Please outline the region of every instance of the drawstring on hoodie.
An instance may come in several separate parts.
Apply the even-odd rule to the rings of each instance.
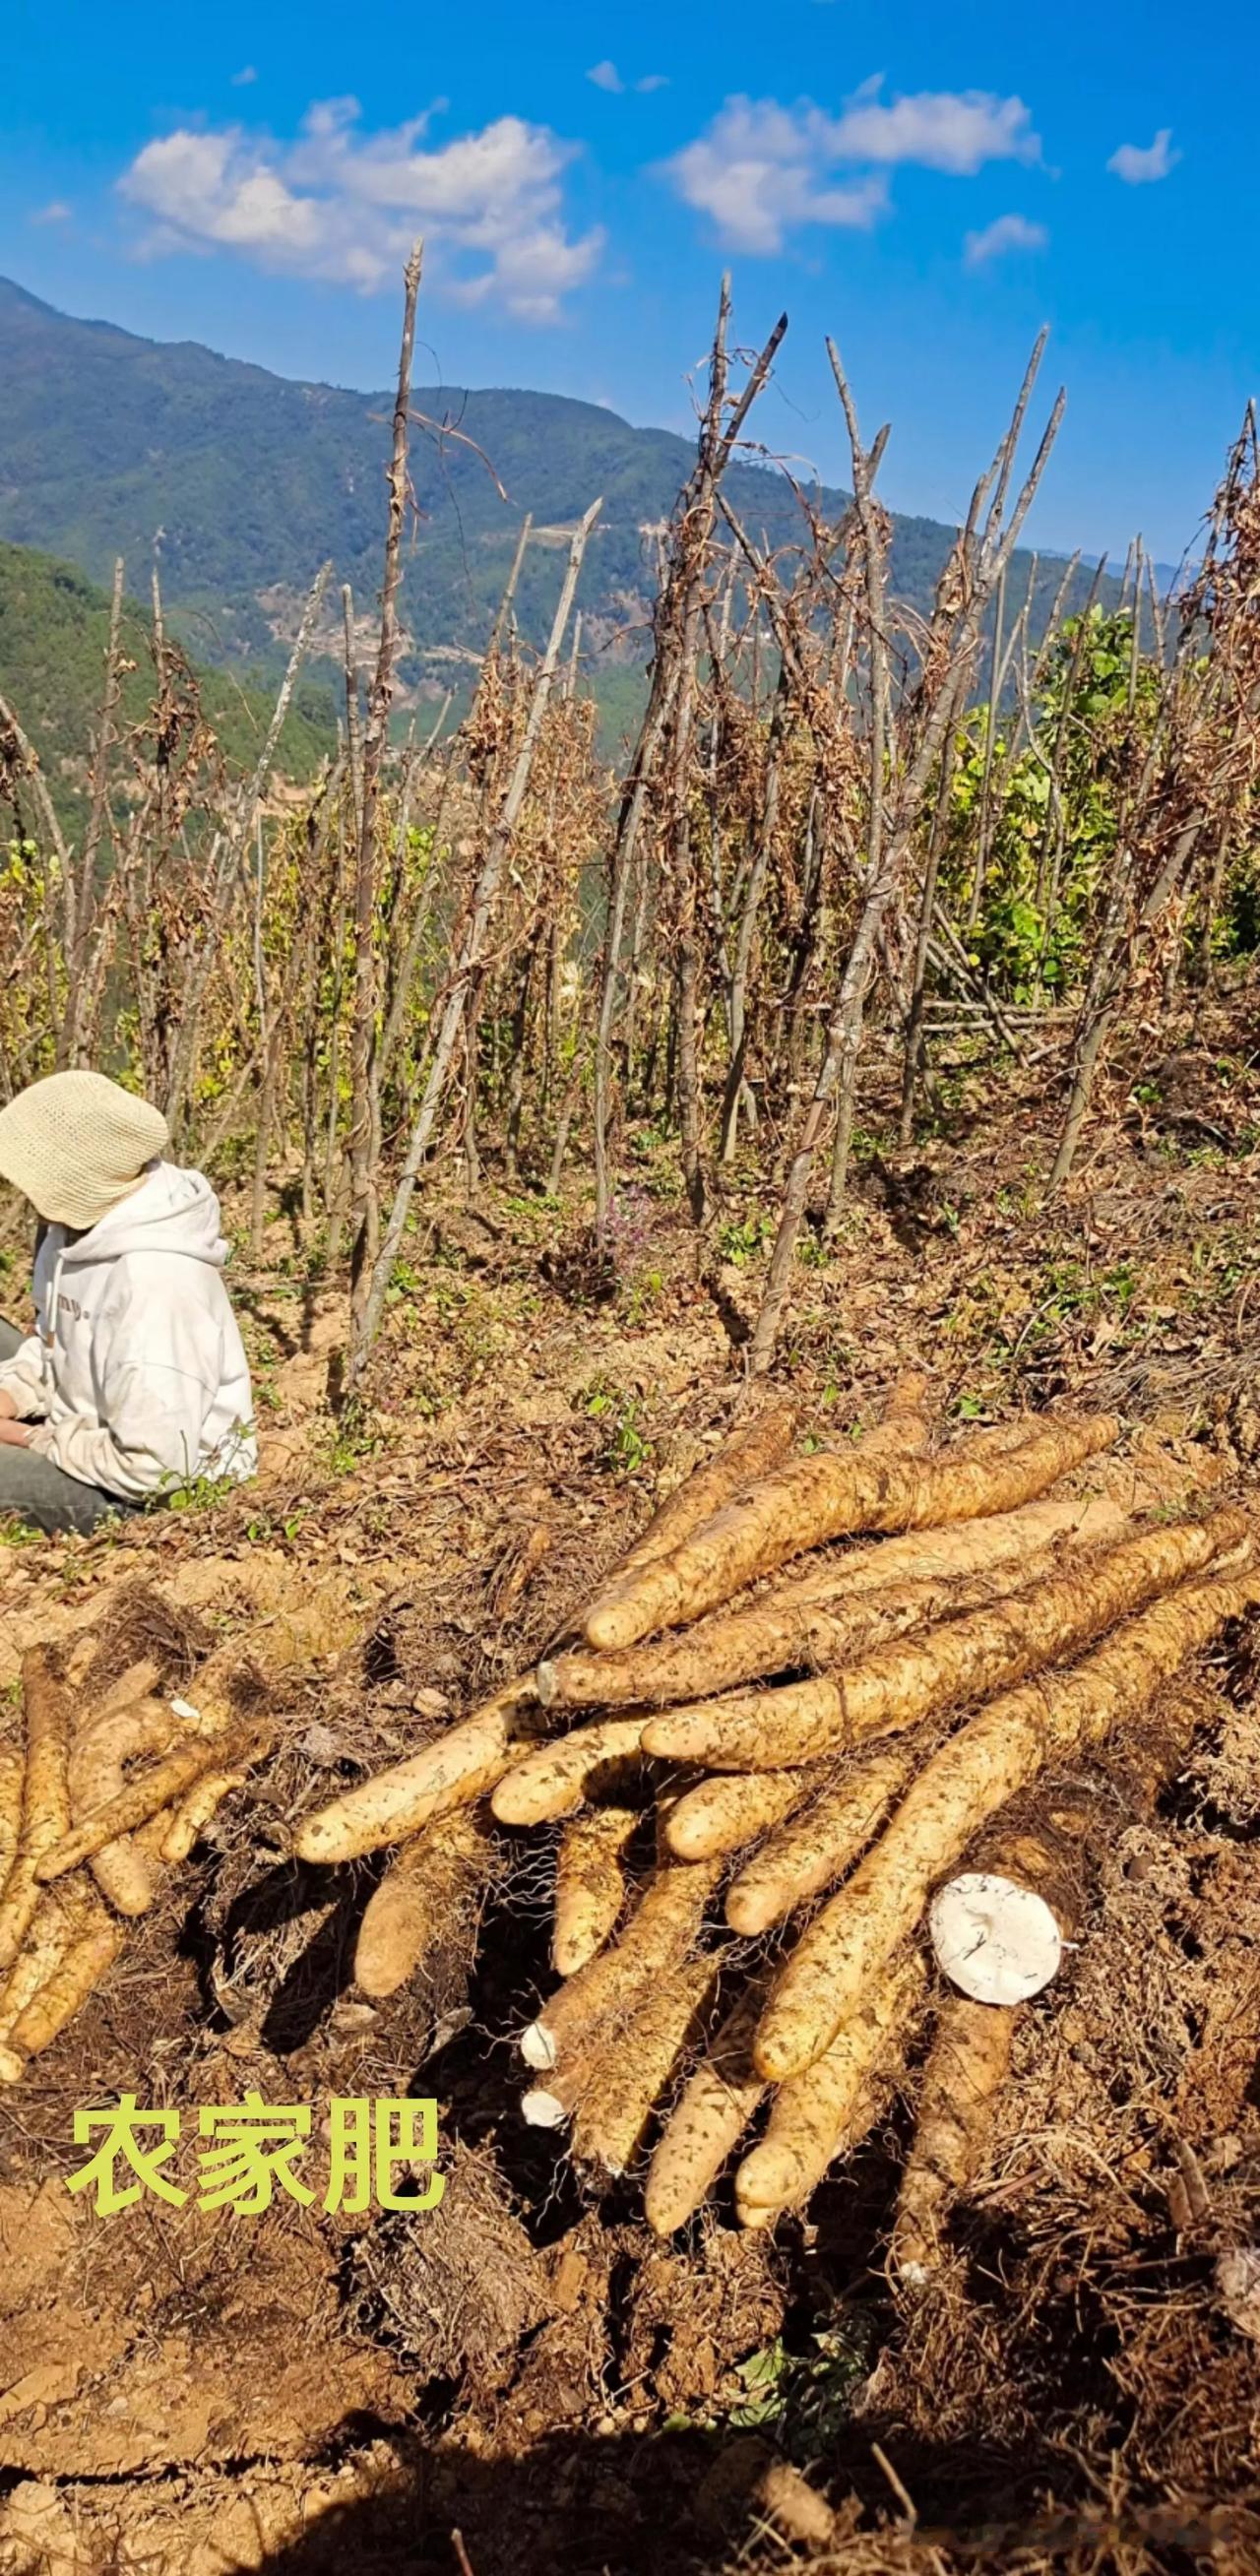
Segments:
[[[51,1395],[55,1385],[53,1358],[56,1342],[61,1275],[65,1257],[64,1242],[55,1255],[47,1311],[47,1329],[39,1335],[41,1380],[44,1390]]]

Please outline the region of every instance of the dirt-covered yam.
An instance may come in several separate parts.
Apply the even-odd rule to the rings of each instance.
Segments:
[[[1057,1578],[935,1627],[921,1637],[882,1647],[838,1673],[768,1691],[738,1693],[652,1718],[643,1731],[644,1750],[653,1756],[726,1770],[770,1770],[814,1761],[848,1743],[913,1725],[957,1701],[982,1697],[1076,1648],[1249,1536],[1248,1516],[1227,1508],[1200,1520],[1148,1530],[1121,1542]]]
[[[903,2060],[908,2031],[926,1990],[927,1970],[920,1952],[913,1950],[873,1988],[810,2070],[775,2091],[764,2137],[739,2166],[736,2177],[736,2210],[743,2227],[769,2227],[786,2208],[802,2208],[836,2157],[856,2141],[874,2080]]]
[[[940,2265],[949,2213],[978,2170],[995,2103],[1009,2071],[1017,2017],[1011,2012],[955,1994],[943,2000],[923,2076],[913,2141],[901,2182],[892,2242],[893,2266],[909,2287],[920,2287]]]
[[[660,1627],[679,1626],[727,1600],[746,1583],[828,1540],[862,1529],[903,1530],[1006,1511],[1033,1499],[1115,1440],[1120,1425],[1114,1416],[1094,1416],[1049,1424],[1015,1447],[982,1433],[948,1457],[923,1463],[897,1456],[864,1458],[860,1447],[824,1452],[790,1462],[739,1501],[729,1504],[694,1538],[613,1584],[584,1623],[587,1643],[600,1651],[626,1648]]]
[[[416,1754],[348,1790],[303,1820],[294,1842],[299,1859],[328,1866],[357,1858],[405,1839],[436,1818],[475,1801],[502,1778],[533,1731],[529,1719],[537,1713],[533,1678],[513,1683]]]
[[[576,2162],[611,2180],[625,2172],[643,2143],[656,2107],[688,2049],[702,2040],[706,2010],[716,1983],[717,1961],[703,1956],[642,1987],[637,2002],[616,2044],[600,2054],[574,2109],[571,2149]]]
[[[612,1935],[624,1909],[627,1890],[625,1863],[626,1848],[642,1820],[640,1811],[632,1807],[614,1806],[592,1809],[567,1823],[557,1850],[551,1960],[557,1976],[571,1977],[597,1954]]]
[[[652,2156],[644,2191],[644,2214],[654,2233],[664,2238],[683,2226],[702,2206],[765,2096],[766,2084],[753,2065],[752,2044],[764,1999],[764,1983],[758,1979],[743,1993],[712,2038],[702,2058],[685,2083]]]
[[[585,2049],[591,2034],[610,2018],[620,2024],[633,2009],[641,1989],[683,1963],[699,1935],[707,1906],[720,1878],[721,1862],[716,1861],[658,1866],[616,1943],[604,1949],[553,1994],[521,2036],[521,2052],[528,2066],[545,2072]]]
[[[982,1825],[1036,1777],[1051,1757],[1101,1743],[1121,1720],[1141,1714],[1158,1687],[1229,1622],[1260,1604],[1260,1570],[1250,1569],[1188,1582],[1125,1623],[1072,1669],[1042,1673],[1034,1683],[1004,1693],[964,1725],[928,1762],[849,1882],[809,1923],[773,1988],[755,2041],[757,2065],[768,2079],[781,2084],[810,2066],[861,2005],[920,1918],[934,1886],[947,1874]]]
[[[523,1756],[498,1782],[491,1798],[494,1814],[502,1824],[528,1826],[562,1818],[576,1812],[587,1798],[623,1779],[638,1761],[643,1719],[633,1717],[603,1721],[576,1730]]]
[[[40,1870],[42,1859],[60,1843],[70,1827],[68,1757],[71,1728],[70,1705],[42,1649],[33,1647],[24,1654],[21,1668],[25,1738],[20,1817],[17,1842],[0,1906],[0,1971],[9,1966],[17,1956],[40,1901]]]
[[[1095,1545],[1118,1537],[1125,1524],[1123,1512],[1109,1503],[1068,1498],[1027,1505],[1022,1510],[835,1555],[741,1609],[714,1611],[679,1634],[606,1655],[575,1648],[538,1666],[539,1699],[549,1707],[640,1706],[657,1709],[696,1701],[746,1682],[799,1667],[831,1669],[855,1654],[943,1616],[954,1616],[1055,1572],[1055,1547]]]
[[[807,1771],[724,1775],[704,1781],[675,1799],[663,1830],[667,1848],[679,1859],[694,1860],[734,1851],[778,1823],[809,1794],[813,1775]]]
[[[179,1721],[167,1702],[147,1698],[110,1706],[86,1724],[74,1740],[69,1756],[68,1772],[72,1820],[78,1826],[123,1792],[125,1764],[142,1757],[166,1753],[180,1733]],[[149,1910],[157,1893],[158,1875],[152,1861],[131,1835],[123,1835],[94,1852],[89,1864],[98,1886],[114,1911],[125,1917],[139,1917]]]
[[[726,1919],[734,1932],[757,1937],[837,1881],[864,1850],[912,1773],[915,1753],[906,1743],[889,1743],[859,1756],[752,1853],[730,1883],[725,1898]]]
[[[464,1807],[426,1827],[397,1853],[365,1908],[355,1948],[355,1982],[361,1992],[375,2002],[395,1994],[423,1965],[427,1955],[449,1945],[455,1928],[475,1915],[480,1894],[495,1865],[496,1846],[493,1829],[482,1811]]]

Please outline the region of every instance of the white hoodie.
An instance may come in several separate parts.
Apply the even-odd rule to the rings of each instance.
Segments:
[[[134,1502],[202,1477],[248,1478],[258,1465],[248,1364],[221,1274],[228,1255],[215,1194],[201,1174],[157,1160],[138,1189],[89,1230],[75,1236],[57,1223],[47,1229],[35,1265],[36,1330],[0,1370],[0,1387],[14,1402],[19,1419],[35,1424],[30,1445],[75,1478]]]

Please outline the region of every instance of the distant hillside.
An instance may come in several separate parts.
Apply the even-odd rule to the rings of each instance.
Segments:
[[[71,566],[33,550],[0,543],[0,691],[35,748],[60,815],[74,827],[81,821],[85,802],[88,748],[101,700],[110,614],[110,598]],[[254,766],[274,705],[272,695],[222,670],[199,672],[203,710],[230,767],[239,772]],[[335,711],[329,692],[312,681],[297,692],[279,743],[278,769],[292,779],[308,779],[335,742]],[[124,603],[123,650],[132,667],[123,681],[120,723],[138,724],[152,700],[154,684],[147,617],[133,599]]]
[[[190,343],[152,344],[106,324],[72,320],[0,280],[0,537],[64,555],[101,583],[120,552],[139,586],[157,548],[165,597],[204,657],[228,663],[276,653],[318,564],[328,554],[369,618],[379,579],[390,397],[290,382]],[[597,661],[643,659],[656,537],[693,462],[689,442],[665,430],[637,429],[603,408],[540,392],[418,388],[416,412],[456,425],[460,437],[413,434],[412,477],[421,517],[411,536],[403,584],[404,683],[429,689],[456,679],[482,647],[526,510],[537,527],[517,598],[521,630],[535,642],[546,632],[559,581],[558,554],[573,523],[597,492],[605,498],[580,594],[587,644]],[[783,477],[746,463],[728,475],[731,504],[756,536],[782,546],[800,534],[799,506]],[[893,579],[898,599],[925,609],[954,531],[925,518],[894,520]],[[1048,606],[1061,570],[1047,565],[1038,577],[1037,600]],[[1016,557],[1011,590],[1021,596],[1029,559]],[[821,508],[836,517],[846,496],[822,490]]]

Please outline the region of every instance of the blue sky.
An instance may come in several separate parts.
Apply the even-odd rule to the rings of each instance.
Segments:
[[[52,302],[160,338],[189,337],[290,374],[379,387],[392,373],[402,246],[413,230],[427,237],[419,374],[456,383],[534,385],[606,402],[639,423],[689,424],[688,375],[704,351],[722,265],[733,269],[737,337],[754,342],[786,306],[791,328],[757,427],[765,445],[841,479],[844,458],[822,334],[839,339],[865,428],[894,424],[881,486],[893,505],[948,518],[964,508],[1042,320],[1052,326],[1045,392],[1065,381],[1069,411],[1033,533],[1047,546],[1122,552],[1135,527],[1165,560],[1189,543],[1260,367],[1254,128],[1260,101],[1260,12],[1231,18],[1226,79],[1206,23],[1162,0],[1067,1],[1038,19],[1004,6],[904,0],[895,15],[860,0],[783,0],[750,11],[641,4],[578,10],[545,0],[433,12],[387,0],[357,11],[318,0],[202,10],[9,0],[0,268]]]

